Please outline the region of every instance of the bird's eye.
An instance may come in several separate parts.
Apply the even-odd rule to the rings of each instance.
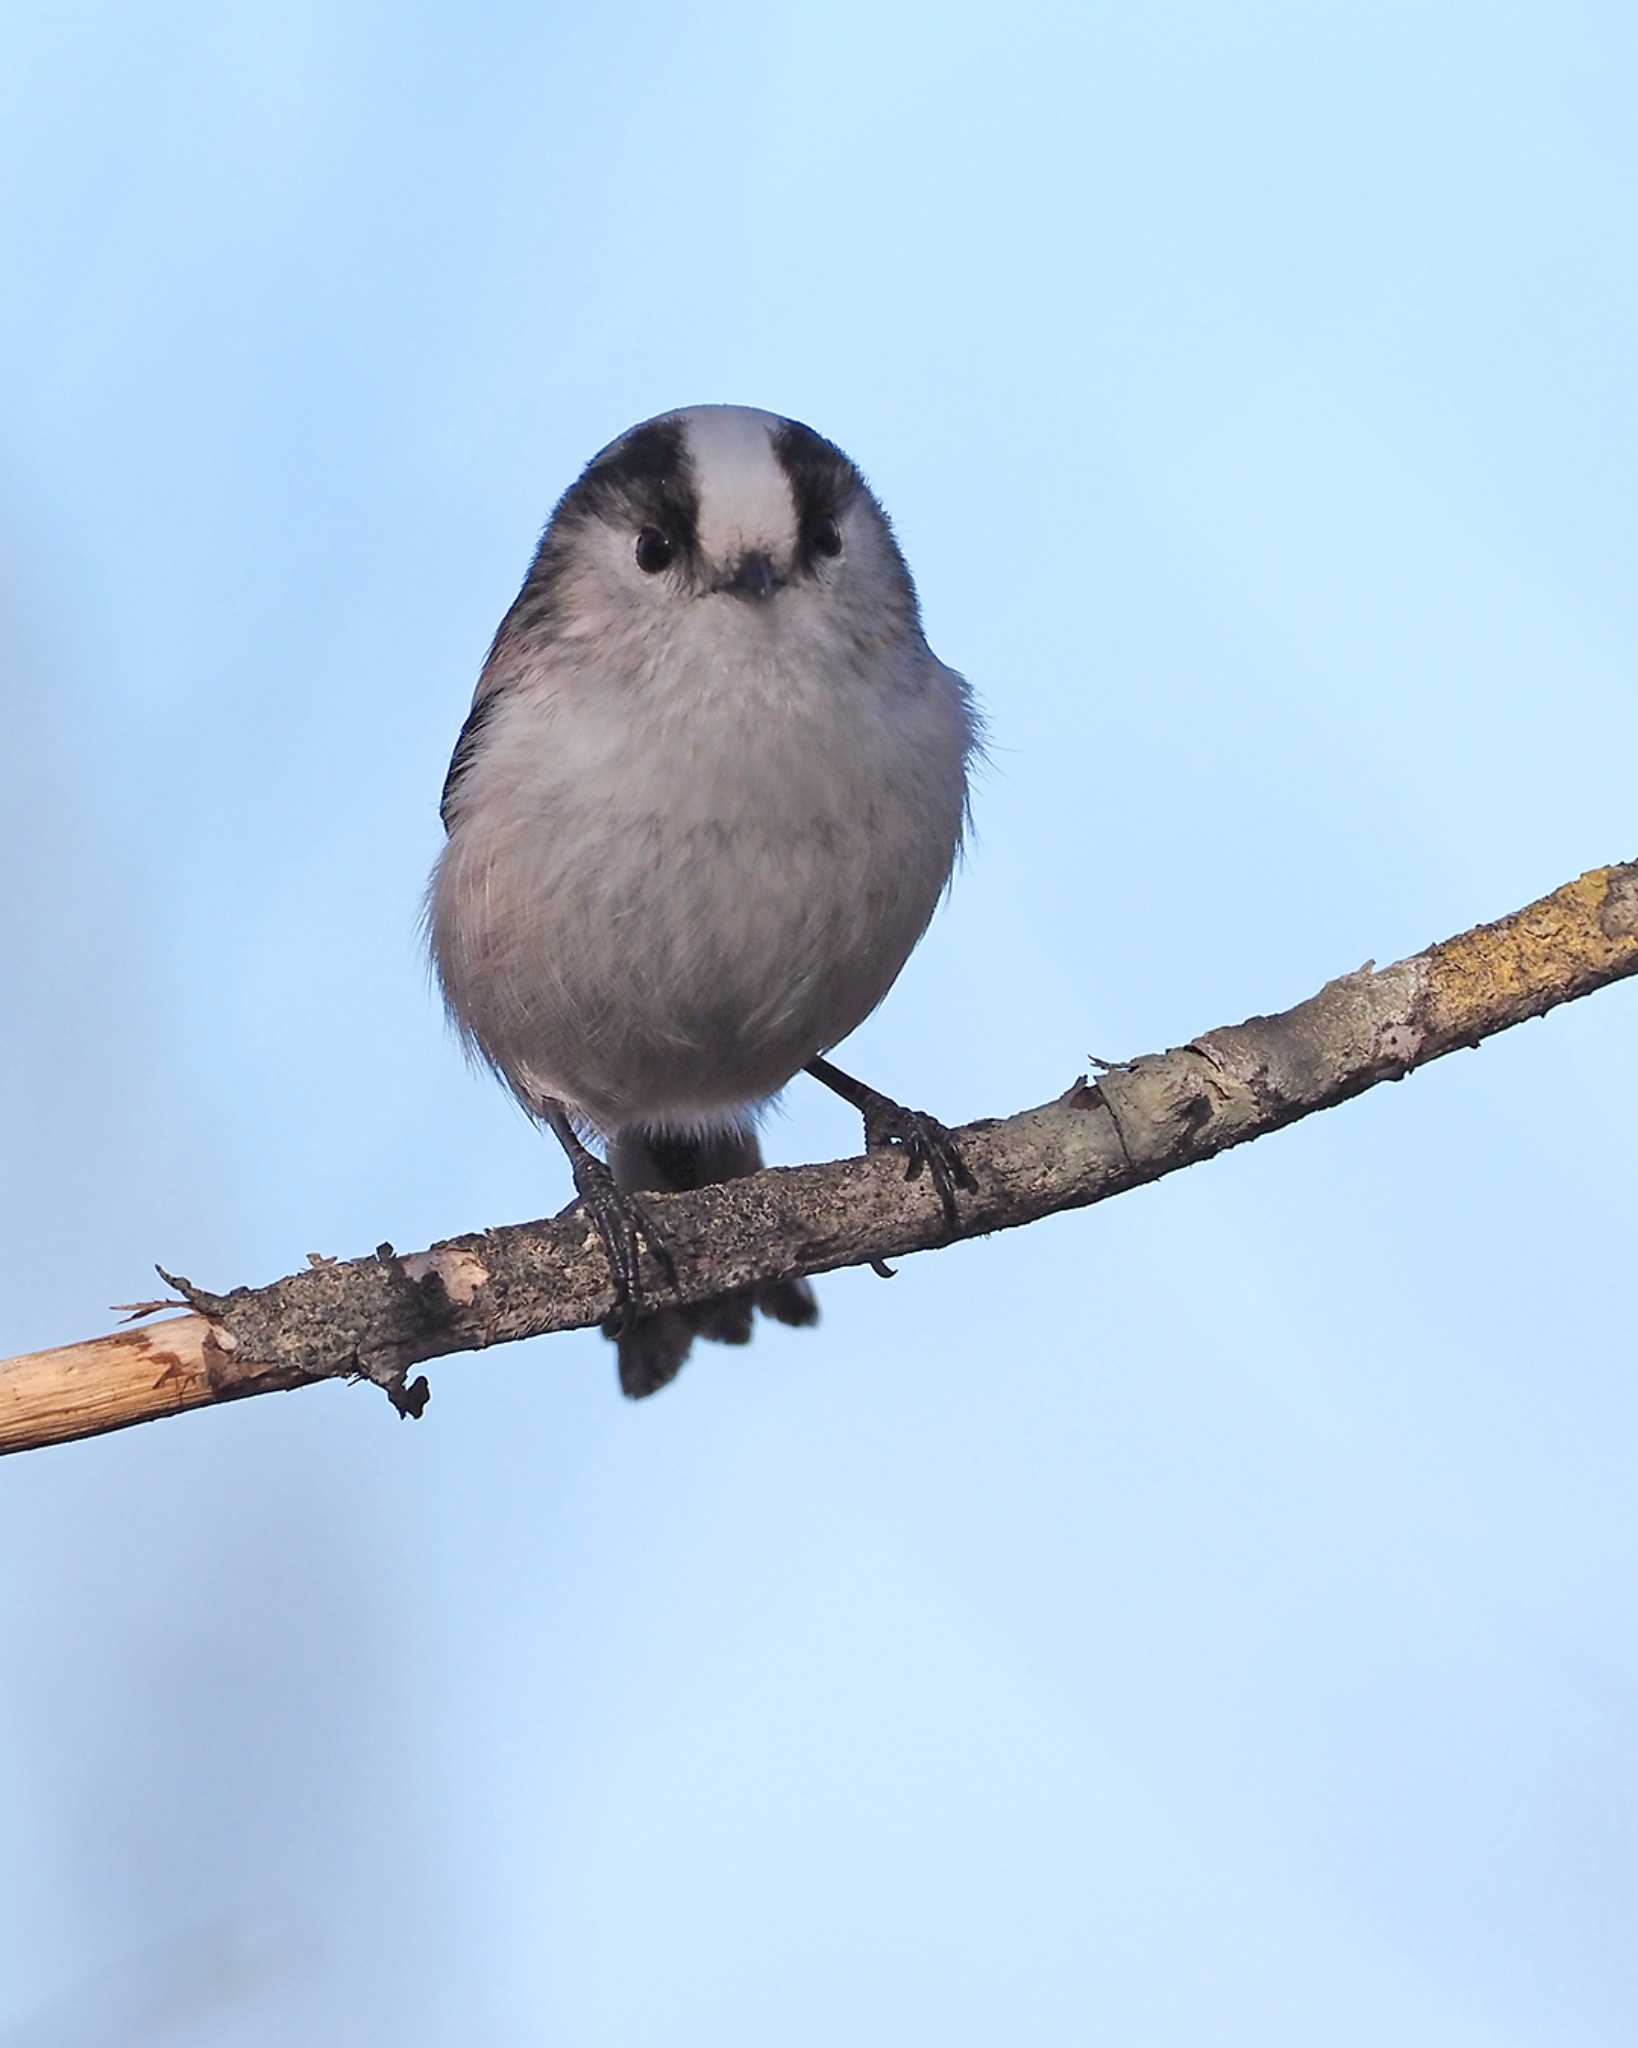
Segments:
[[[665,534],[656,528],[646,527],[640,531],[636,539],[635,554],[637,565],[646,574],[655,574],[665,569],[673,559],[672,544]]]
[[[826,516],[817,523],[813,531],[812,544],[817,553],[829,557],[839,556],[842,551],[843,541],[838,523],[834,517]]]

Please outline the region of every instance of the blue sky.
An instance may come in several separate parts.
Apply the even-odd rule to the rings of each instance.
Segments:
[[[973,679],[994,733],[973,854],[946,910],[847,1064],[955,1121],[1043,1101],[1087,1062],[1171,1044],[1511,908],[1634,847],[1635,17],[1615,4],[746,8],[119,8],[93,3],[14,19],[1,86],[0,609],[10,760],[0,1037],[2,1350],[89,1335],[164,1262],[214,1286],[548,1211],[569,1193],[556,1150],[457,1057],[428,992],[414,932],[443,771],[481,656],[553,499],[590,451],[656,409],[721,398],[804,416],[859,457],[898,522],[938,652]],[[1636,1997],[1638,1529],[1631,1498],[1632,987],[1622,988],[1107,1208],[823,1286],[823,1327],[699,1354],[672,1392],[633,1410],[590,1333],[440,1364],[426,1421],[400,1425],[370,1389],[318,1389],[8,1462],[0,1476],[0,2042],[671,2044],[905,2040],[1539,2048],[1628,2042]],[[769,1128],[778,1158],[835,1157],[857,1141],[844,1108],[804,1083]]]

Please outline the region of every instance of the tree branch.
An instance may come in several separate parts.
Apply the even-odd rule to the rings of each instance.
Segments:
[[[1178,1049],[1111,1068],[1041,1108],[969,1126],[958,1135],[980,1189],[962,1202],[959,1237],[977,1236],[1099,1201],[1253,1139],[1638,971],[1638,862],[1595,870],[1509,917],[1472,930],[1377,972],[1368,963],[1287,1012],[1211,1032]],[[604,1256],[594,1232],[574,1208],[553,1219],[456,1238],[402,1258],[388,1246],[354,1262],[323,1262],[266,1286],[218,1295],[166,1274],[191,1314],[0,1363],[0,1452],[40,1447],[231,1399],[344,1377],[367,1377],[385,1388],[401,1413],[420,1414],[428,1389],[412,1368],[446,1354],[597,1323],[614,1307]],[[929,1182],[906,1183],[901,1160],[880,1155],[815,1166],[769,1169],[738,1182],[654,1201],[676,1253],[683,1284],[673,1291],[650,1261],[644,1284],[651,1303],[696,1299],[761,1280],[879,1261],[949,1241]]]

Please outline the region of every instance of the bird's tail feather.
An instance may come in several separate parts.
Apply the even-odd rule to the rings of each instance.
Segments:
[[[641,1318],[629,1333],[608,1330],[616,1341],[621,1389],[630,1398],[642,1398],[663,1388],[679,1371],[696,1336],[732,1345],[749,1342],[756,1311],[794,1327],[815,1323],[819,1306],[805,1278],[770,1280],[698,1303],[662,1309]],[[685,1192],[755,1173],[763,1163],[755,1132],[734,1130],[689,1137],[632,1128],[618,1130],[609,1146],[609,1161],[618,1185],[633,1192]]]

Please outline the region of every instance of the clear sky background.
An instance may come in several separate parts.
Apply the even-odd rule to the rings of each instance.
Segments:
[[[1085,1067],[1276,1007],[1638,851],[1633,479],[1638,470],[1638,19],[1629,5],[1220,1],[1008,6],[119,6],[15,10],[0,78],[0,680],[5,710],[0,1351],[91,1335],[165,1263],[214,1286],[546,1212],[569,1197],[557,1150],[457,1056],[427,989],[414,930],[445,764],[484,650],[558,490],[619,429],[671,404],[733,399],[803,416],[857,455],[899,523],[937,651],[972,677],[994,728],[974,853],[945,912],[847,1064],[954,1121],[1044,1101]],[[633,1409],[591,1333],[441,1363],[420,1425],[343,1386],[252,1402],[0,1465],[0,2042],[70,2044],[964,2044],[1627,2048],[1638,2003],[1638,1382],[1632,1351],[1635,988],[1628,985],[1105,1209],[823,1285],[823,1328],[700,1353],[671,1392]],[[769,1131],[778,1159],[852,1150],[853,1117],[805,1082]]]

